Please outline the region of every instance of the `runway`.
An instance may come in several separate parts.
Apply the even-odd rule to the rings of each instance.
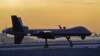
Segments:
[[[88,41],[90,42],[86,41],[85,42],[83,41],[74,41],[73,44],[74,42],[74,47],[70,47],[68,42],[66,41],[49,41],[49,47],[48,48],[44,48],[43,45],[44,45],[44,41],[40,42],[36,42],[30,43],[24,43],[19,45],[13,44],[8,44],[0,45],[0,56],[100,56],[100,46],[99,48],[100,44],[99,42],[98,42]]]
[[[37,41],[29,43],[15,44],[10,43],[12,44],[8,43],[10,44],[1,44],[0,47],[0,51],[2,47],[3,48],[12,48],[25,47],[25,48],[28,47],[32,47],[36,48],[39,47],[39,48],[43,47],[45,43],[44,42],[44,41],[39,42]],[[88,41],[73,41],[73,45],[75,45],[71,48],[82,48],[86,47],[91,48],[96,48],[100,46],[100,42]],[[49,48],[53,47],[57,47],[55,48],[60,47],[70,48],[68,41],[63,40],[61,41],[48,41],[49,47]]]

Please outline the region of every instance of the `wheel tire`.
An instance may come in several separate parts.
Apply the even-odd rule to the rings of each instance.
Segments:
[[[48,48],[48,45],[44,45],[44,48]]]
[[[85,36],[81,36],[81,39],[84,40],[85,38]]]

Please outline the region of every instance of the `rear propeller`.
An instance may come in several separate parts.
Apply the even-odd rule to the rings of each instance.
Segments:
[[[5,28],[6,30],[7,28],[7,20],[5,20],[5,25],[6,23]],[[6,32],[4,33],[7,38],[7,33]]]

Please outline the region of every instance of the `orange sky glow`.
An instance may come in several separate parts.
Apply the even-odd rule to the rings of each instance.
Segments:
[[[68,28],[78,26],[84,26],[89,29],[93,32],[100,32],[100,1],[98,0],[0,0],[0,31],[6,27],[6,26],[9,27],[11,26],[11,17],[9,16],[13,15],[17,15],[21,17],[22,17],[23,23],[31,28],[35,29],[40,28],[58,28],[57,24],[58,25],[66,26]]]

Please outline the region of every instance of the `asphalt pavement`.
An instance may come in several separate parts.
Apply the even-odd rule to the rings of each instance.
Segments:
[[[49,41],[49,47],[48,48],[44,48],[43,45],[44,45],[44,41],[42,42],[38,42],[28,43],[24,43],[19,45],[13,44],[1,44],[0,47],[0,56],[100,56],[100,46],[99,48],[100,44],[99,42],[85,42],[75,41],[73,42],[74,46],[72,47],[70,47],[68,42],[64,41]]]

